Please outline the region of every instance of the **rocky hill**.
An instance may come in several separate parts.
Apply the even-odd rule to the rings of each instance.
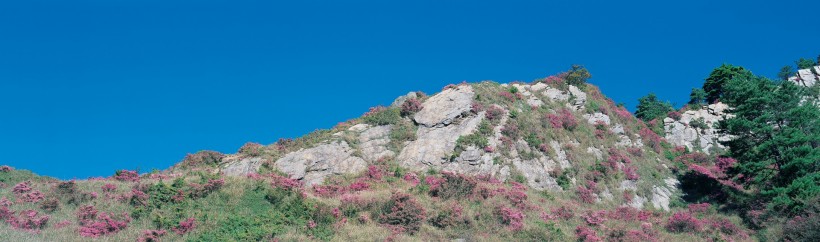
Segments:
[[[283,139],[271,145],[245,144],[235,155],[206,151],[187,155],[183,161],[166,170],[143,174],[122,170],[111,177],[72,181],[60,181],[4,166],[0,172],[0,237],[13,241],[132,241],[299,241],[312,240],[357,241],[389,240],[410,241],[452,240],[467,241],[602,241],[742,241],[755,240],[736,214],[719,212],[725,208],[707,203],[688,203],[683,197],[678,178],[687,168],[677,160],[692,150],[708,151],[723,148],[717,141],[724,139],[712,126],[722,118],[726,105],[714,104],[664,120],[665,139],[584,80],[590,76],[585,69],[575,69],[529,83],[501,84],[489,81],[446,86],[434,96],[415,91],[396,99],[390,107],[374,107],[360,118],[346,121],[328,130],[319,130],[298,139]],[[817,81],[802,72],[795,82],[812,83]]]

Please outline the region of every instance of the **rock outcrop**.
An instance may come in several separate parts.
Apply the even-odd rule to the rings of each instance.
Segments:
[[[367,126],[360,132],[358,139],[359,143],[358,147],[360,151],[362,158],[369,162],[374,162],[384,158],[392,158],[395,154],[393,151],[389,150],[387,146],[390,141],[389,137],[392,127],[391,125],[386,125],[382,126],[371,127]],[[356,130],[351,128],[351,132]]]
[[[244,176],[251,173],[257,172],[264,160],[259,157],[246,157],[238,155],[229,155],[223,158],[223,162],[224,164],[221,169],[222,173],[229,176]]]
[[[699,150],[708,154],[714,148],[724,148],[719,142],[728,140],[729,138],[718,133],[715,124],[727,117],[725,111],[729,108],[726,104],[720,103],[715,103],[701,108],[697,110],[689,110],[681,114],[680,120],[676,120],[668,117],[664,119],[665,138],[671,143],[677,146],[684,146],[692,150]]]
[[[275,162],[275,166],[282,172],[288,174],[290,178],[300,180],[307,186],[321,184],[325,178],[332,175],[351,174],[362,172],[366,169],[367,163],[361,158],[353,156],[353,150],[345,141],[336,141],[326,144],[322,144],[312,148],[300,150],[286,155]]]
[[[471,105],[475,94],[474,93],[471,86],[467,85],[460,85],[453,88],[447,88],[440,93],[431,97],[422,104],[423,109],[414,115],[414,120],[418,125],[430,128],[438,128],[448,126],[455,120],[471,110]]]
[[[804,69],[798,70],[796,75],[787,79],[799,85],[810,87],[816,85],[820,80],[820,66],[815,66],[808,69]]]

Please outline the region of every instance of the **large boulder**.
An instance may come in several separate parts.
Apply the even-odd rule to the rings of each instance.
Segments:
[[[221,169],[221,171],[224,175],[231,176],[244,176],[258,171],[260,167],[263,162],[263,159],[259,157],[246,157],[238,155],[229,155],[223,158],[224,164]]]
[[[430,128],[437,127],[442,127],[450,125],[456,119],[471,110],[471,105],[473,101],[474,93],[472,87],[468,85],[460,85],[452,88],[448,88],[438,94],[431,97],[422,104],[423,109],[414,115],[414,121],[421,126]]]
[[[676,146],[684,146],[692,150],[697,150],[699,147],[701,151],[708,154],[713,148],[725,148],[719,142],[729,140],[729,136],[721,135],[714,125],[728,116],[725,113],[729,106],[722,103],[715,103],[696,110],[689,110],[681,114],[680,120],[675,120],[671,118],[664,118],[665,139]],[[702,122],[706,127],[700,127],[693,122]]]
[[[425,170],[429,168],[441,168],[444,163],[449,161],[450,156],[453,152],[455,148],[457,139],[461,136],[468,135],[474,132],[477,128],[484,116],[483,112],[478,115],[468,116],[455,122],[442,127],[430,127],[420,126],[417,131],[417,139],[409,143],[398,155],[397,159],[403,166],[413,170]]]
[[[387,146],[390,141],[389,137],[392,127],[391,125],[386,125],[367,128],[360,133],[358,138],[359,142],[358,147],[363,158],[367,161],[374,162],[382,158],[389,158],[395,155],[394,151],[389,150]]]
[[[301,180],[306,186],[310,186],[320,184],[328,177],[333,175],[352,174],[362,172],[366,169],[366,162],[361,158],[352,155],[354,150],[344,141],[337,141],[329,143],[322,144],[312,148],[300,150],[286,155],[275,162],[276,167],[281,171],[287,174],[293,179]]]

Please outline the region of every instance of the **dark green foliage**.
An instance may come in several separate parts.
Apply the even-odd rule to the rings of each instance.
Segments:
[[[592,76],[587,69],[581,65],[572,65],[571,69],[566,73],[565,79],[567,80],[567,84],[576,86],[583,87],[586,82]]]
[[[690,95],[690,100],[687,104],[693,105],[697,105],[699,106],[705,104],[706,100],[706,94],[704,90],[700,88],[692,88]]]
[[[815,198],[806,203],[808,205],[803,212],[787,221],[783,226],[783,239],[786,241],[820,241],[820,200]]]
[[[372,125],[378,125],[376,126],[384,125],[397,124],[401,119],[401,114],[398,108],[391,107],[365,116],[362,118],[363,122]]]
[[[205,231],[197,236],[188,238],[188,241],[269,241],[278,236],[293,230],[305,233],[321,240],[329,240],[333,233],[331,226],[334,218],[327,212],[320,212],[325,208],[300,196],[298,191],[279,188],[271,188],[264,184],[259,184],[254,188],[248,189],[240,200],[241,204],[235,206],[247,210],[247,214],[231,212],[229,216],[213,221],[218,226],[214,229]],[[317,226],[311,229],[307,227],[309,221],[314,221]]]
[[[796,64],[798,69],[808,69],[814,66],[818,65],[818,62],[814,60],[806,58],[800,58],[799,60],[795,61],[795,65]]]
[[[795,74],[795,72],[792,67],[787,65],[781,68],[778,74],[778,78],[781,80],[786,80],[790,77]]]
[[[456,174],[448,173],[443,173],[444,177],[444,181],[437,187],[436,187],[429,192],[431,196],[438,197],[442,199],[463,199],[468,197],[473,194],[474,189],[476,188],[478,183],[474,178]]]
[[[148,205],[149,207],[159,209],[166,205],[171,203],[174,201],[173,197],[178,194],[178,189],[175,188],[161,181],[149,187],[147,194],[149,195]]]
[[[654,93],[651,93],[646,96],[640,98],[635,115],[639,118],[647,122],[657,118],[661,118],[665,117],[669,112],[674,111],[672,105],[668,102],[664,102],[660,101]]]
[[[704,118],[702,117],[700,117],[700,118],[692,120],[689,123],[690,126],[694,128],[703,129],[708,129],[709,127]]]
[[[714,103],[724,95],[724,84],[728,81],[736,78],[741,79],[747,79],[753,76],[751,72],[739,66],[735,66],[728,64],[724,64],[713,70],[705,80],[703,87],[703,89],[706,93],[706,99],[708,103]]]
[[[413,197],[408,194],[400,193],[394,193],[388,201],[382,208],[378,220],[380,223],[400,227],[404,233],[413,234],[419,231],[421,225],[426,218],[426,211]]]
[[[408,122],[400,122],[391,129],[390,137],[391,141],[393,141],[401,143],[405,141],[411,141],[416,139],[416,126],[411,124]]]
[[[737,138],[724,143],[730,148],[729,155],[739,161],[735,174],[752,178],[745,186],[759,191],[762,199],[770,201],[769,207],[779,211],[789,213],[800,209],[808,199],[820,196],[820,123],[820,110],[816,105],[817,95],[815,91],[787,82],[776,83],[766,78],[755,77],[746,79],[734,79],[728,82],[725,87],[726,93],[724,101],[735,108],[729,111],[736,117],[720,122],[720,130]]]

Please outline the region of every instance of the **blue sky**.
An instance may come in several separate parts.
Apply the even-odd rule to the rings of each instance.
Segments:
[[[710,70],[724,62],[744,66],[761,75],[774,76],[780,67],[800,58],[820,55],[820,32],[815,28],[820,1],[508,1],[503,4],[479,1],[287,1],[292,3],[269,1],[27,1],[0,2],[0,163],[64,179],[111,175],[116,168],[164,169],[183,158],[185,154],[205,149],[231,153],[247,141],[269,144],[281,137],[298,137],[317,128],[329,128],[339,122],[359,116],[371,106],[388,104],[397,96],[416,89],[432,94],[448,83],[487,80],[503,82],[529,81],[567,69],[573,63],[583,64],[593,73],[592,83],[600,86],[606,95],[633,108],[637,98],[651,92],[678,104],[685,103],[690,89],[699,86]]]

